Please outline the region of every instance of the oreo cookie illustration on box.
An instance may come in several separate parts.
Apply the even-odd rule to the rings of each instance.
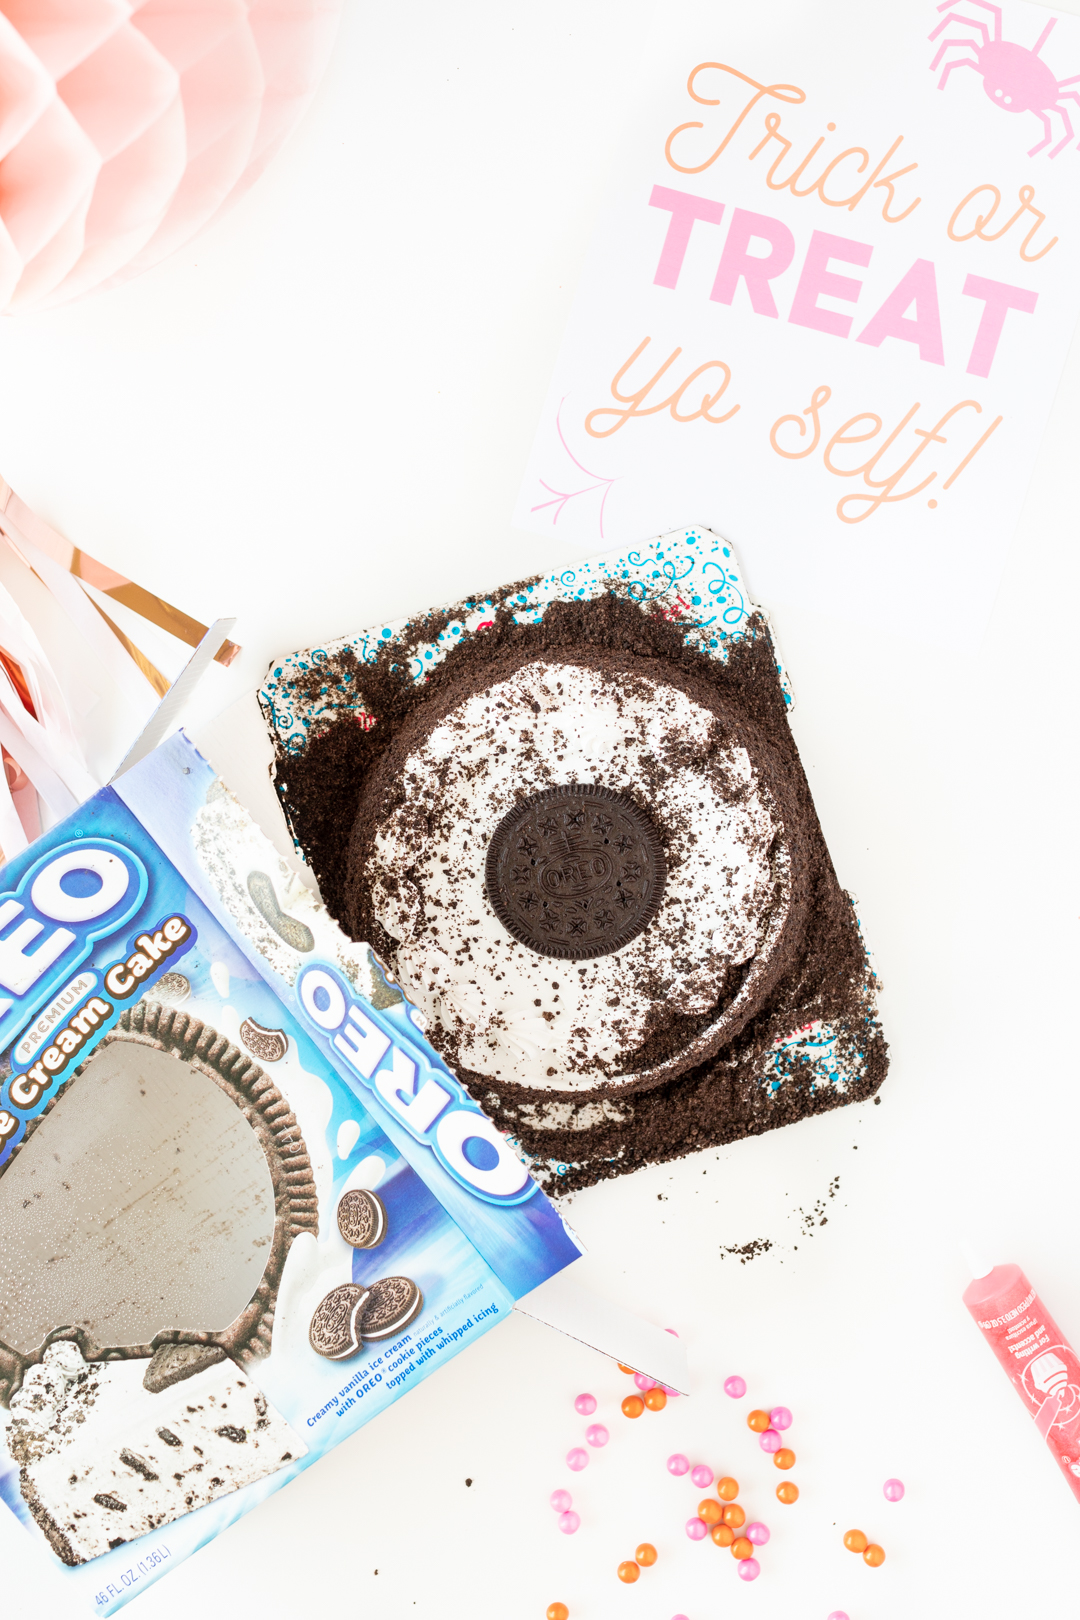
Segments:
[[[505,1317],[516,1300],[579,1256],[579,1249],[514,1149],[426,1041],[414,1011],[365,946],[349,942],[182,734],[98,794],[0,873],[0,1496],[92,1611],[109,1614]],[[409,1102],[426,1085],[423,1129]]]
[[[412,1322],[423,1308],[424,1298],[419,1288],[411,1279],[404,1277],[390,1277],[381,1279],[374,1284],[365,1303],[361,1318],[361,1335],[365,1340],[376,1342],[394,1337]]]
[[[360,1249],[374,1248],[380,1244],[386,1235],[388,1217],[385,1206],[374,1192],[366,1189],[352,1189],[341,1198],[337,1210],[337,1223],[340,1234],[352,1247]]]
[[[317,1306],[312,1318],[309,1330],[309,1341],[315,1353],[329,1360],[341,1360],[359,1353],[362,1346],[360,1327],[361,1312],[370,1296],[370,1290],[353,1283],[345,1283],[331,1290]]]
[[[766,616],[748,599],[731,546],[706,530],[683,530],[634,552],[614,553],[280,660],[259,694],[276,749],[275,780],[283,808],[330,909],[353,939],[370,941],[425,1020],[432,1043],[476,1099],[521,1146],[544,1186],[560,1193],[872,1096],[887,1072],[887,1051],[876,1009],[876,985],[851,899],[839,886],[787,719],[791,693]]]

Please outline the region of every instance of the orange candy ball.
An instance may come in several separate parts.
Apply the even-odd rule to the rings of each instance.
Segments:
[[[799,1496],[799,1489],[792,1481],[785,1481],[777,1486],[776,1491],[777,1500],[786,1505],[790,1505],[797,1501]]]
[[[718,1495],[721,1499],[727,1502],[735,1500],[739,1493],[739,1484],[733,1477],[725,1476],[718,1481],[716,1487]]]
[[[885,1560],[886,1555],[883,1548],[879,1544],[870,1543],[865,1549],[863,1553],[864,1562],[872,1567],[879,1567]]]
[[[636,1419],[643,1413],[645,1404],[641,1396],[636,1394],[624,1398],[621,1404],[621,1410],[627,1418]]]
[[[569,1620],[569,1611],[566,1605],[560,1602],[555,1602],[548,1606],[546,1613],[546,1620]]]
[[[789,1448],[781,1448],[773,1454],[773,1462],[776,1467],[783,1470],[789,1469],[794,1465],[796,1458],[794,1451]]]
[[[845,1548],[853,1553],[863,1553],[868,1547],[868,1537],[860,1530],[854,1529],[846,1532],[843,1539]]]
[[[624,1561],[619,1564],[617,1572],[619,1580],[630,1585],[638,1580],[640,1573],[639,1565],[634,1561]]]
[[[738,1561],[752,1557],[755,1551],[754,1544],[746,1537],[738,1537],[731,1546],[731,1553]]]
[[[733,1503],[724,1507],[722,1514],[723,1522],[735,1529],[741,1528],[746,1523],[746,1512],[738,1503]]]
[[[735,1539],[735,1532],[728,1526],[721,1523],[714,1526],[710,1532],[711,1538],[715,1544],[721,1547],[730,1547]]]
[[[635,1557],[638,1566],[649,1567],[656,1563],[658,1555],[655,1546],[649,1543],[641,1543],[636,1550]]]
[[[710,1498],[700,1501],[696,1515],[708,1525],[712,1526],[721,1523],[724,1517],[724,1510],[718,1502]]]
[[[770,1417],[768,1412],[760,1409],[755,1409],[748,1414],[747,1423],[751,1430],[761,1433],[770,1427]]]
[[[664,1390],[658,1386],[654,1386],[645,1394],[644,1399],[645,1406],[651,1411],[657,1412],[663,1410],[667,1403],[667,1396]]]
[[[634,1374],[635,1369],[632,1368],[620,1363],[617,1363],[618,1369],[625,1374],[632,1375]]]

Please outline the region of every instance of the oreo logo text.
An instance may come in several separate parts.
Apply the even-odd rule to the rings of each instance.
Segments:
[[[17,889],[0,895],[0,1049],[6,1048],[39,1008],[44,1005],[90,953],[96,940],[113,932],[136,913],[146,894],[149,880],[140,858],[108,838],[74,839],[45,854],[29,868]]]
[[[454,1179],[486,1202],[503,1205],[521,1204],[537,1190],[526,1169],[502,1135],[445,1069],[434,1067],[419,1045],[405,1047],[397,1030],[392,1033],[374,1009],[358,1001],[348,983],[329,964],[315,962],[304,965],[295,986],[303,1020],[327,1039],[336,1057],[371,1090],[416,1140],[425,1144]]]

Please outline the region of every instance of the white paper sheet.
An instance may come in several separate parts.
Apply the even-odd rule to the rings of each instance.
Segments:
[[[624,544],[689,523],[708,525],[736,544],[756,596],[774,608],[795,601],[936,639],[971,640],[986,624],[1080,305],[1080,20],[1016,0],[829,4],[776,0],[720,8],[693,2],[668,8],[651,50],[653,98],[639,108],[583,275],[519,497],[517,525],[579,544]],[[618,108],[618,86],[598,84],[597,93]]]

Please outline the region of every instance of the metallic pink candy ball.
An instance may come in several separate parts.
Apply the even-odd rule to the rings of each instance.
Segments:
[[[634,1375],[634,1383],[641,1392],[644,1393],[655,1387],[656,1381],[644,1374],[638,1373]]]
[[[747,1525],[743,1533],[754,1545],[762,1546],[768,1543],[771,1533],[766,1525],[762,1522],[754,1521]]]
[[[551,1508],[557,1513],[562,1514],[572,1507],[572,1498],[570,1493],[563,1489],[553,1491],[549,1499]]]
[[[596,1399],[592,1394],[582,1393],[575,1400],[574,1405],[577,1413],[584,1416],[588,1416],[595,1412],[597,1405]]]
[[[781,1435],[774,1428],[770,1427],[763,1431],[759,1437],[759,1444],[762,1450],[770,1454],[779,1451],[782,1445]]]
[[[689,1460],[682,1454],[672,1454],[667,1460],[666,1466],[669,1473],[675,1476],[683,1476],[690,1470]]]
[[[739,1578],[745,1581],[752,1581],[759,1577],[760,1571],[760,1564],[754,1557],[739,1560],[738,1567]]]
[[[570,1535],[575,1534],[580,1525],[580,1517],[575,1511],[569,1510],[560,1515],[558,1522],[558,1528],[563,1534]]]
[[[703,1520],[695,1516],[687,1521],[685,1526],[686,1534],[691,1540],[700,1541],[708,1535],[708,1527]]]
[[[598,1448],[605,1446],[608,1442],[610,1437],[608,1429],[603,1424],[593,1424],[586,1430],[586,1439],[588,1444],[593,1447]]]
[[[588,1453],[582,1448],[574,1447],[566,1455],[566,1465],[575,1472],[580,1471],[588,1465],[589,1459]]]
[[[702,1489],[706,1488],[713,1482],[714,1476],[712,1469],[706,1465],[700,1464],[694,1467],[691,1472],[691,1480],[695,1486]]]
[[[723,1387],[726,1394],[733,1399],[739,1399],[745,1395],[747,1386],[745,1381],[741,1376],[733,1375],[725,1380]]]
[[[777,1406],[770,1411],[769,1415],[771,1427],[779,1431],[787,1430],[791,1425],[793,1420],[790,1410],[783,1406]]]
[[[895,1478],[889,1478],[883,1486],[883,1492],[887,1500],[891,1502],[896,1502],[902,1499],[905,1493],[905,1488],[903,1482]]]

